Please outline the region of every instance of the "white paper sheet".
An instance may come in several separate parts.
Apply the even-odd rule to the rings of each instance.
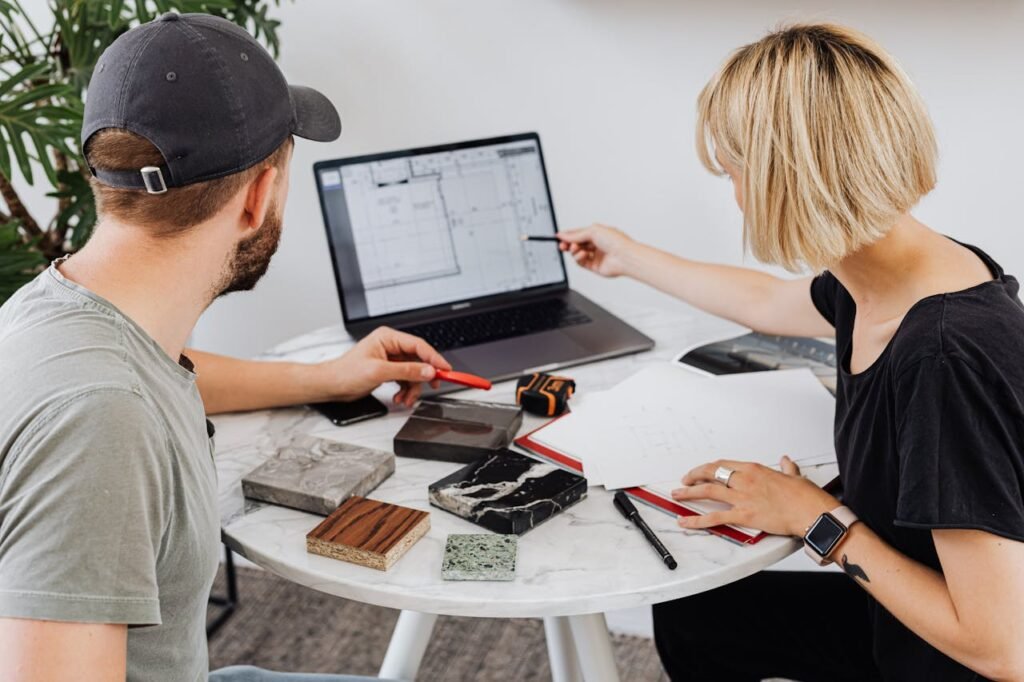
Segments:
[[[537,433],[535,437],[541,443],[581,459],[588,479],[614,489],[679,478],[690,469],[715,459],[730,459],[776,465],[783,454],[798,462],[819,461],[833,457],[834,400],[809,369],[757,372],[705,378],[677,367],[659,366],[645,369],[603,394],[594,396],[573,413]]]

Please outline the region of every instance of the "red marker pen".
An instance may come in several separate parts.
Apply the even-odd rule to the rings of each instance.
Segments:
[[[467,373],[437,369],[435,372],[435,379],[478,389],[489,390],[492,388],[492,383],[488,380],[478,376]]]

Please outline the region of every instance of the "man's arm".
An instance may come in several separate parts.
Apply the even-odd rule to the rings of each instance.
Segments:
[[[0,680],[17,680],[21,682],[62,682],[68,680],[87,682],[123,682],[126,676],[127,626],[115,624],[77,623],[9,618],[0,618]]]
[[[411,405],[419,396],[424,382],[433,382],[436,369],[451,369],[450,364],[423,340],[405,333],[382,327],[373,332],[342,356],[325,362],[309,364],[291,362],[243,360],[194,350],[185,351],[195,366],[198,386],[207,414],[255,410],[334,400],[351,401],[367,395],[384,383],[396,381],[400,387],[394,398],[396,403]]]
[[[169,494],[169,463],[165,431],[142,397],[127,389],[100,385],[84,387],[66,401],[45,408],[7,454],[0,501],[4,519],[0,527],[0,680],[125,680],[127,625],[159,625],[161,620],[156,558],[169,512],[159,491]]]
[[[319,365],[291,362],[246,360],[188,349],[184,353],[194,362],[198,386],[207,414],[216,414],[304,404],[328,400],[320,386]]]

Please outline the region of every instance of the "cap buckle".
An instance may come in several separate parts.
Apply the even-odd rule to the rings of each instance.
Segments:
[[[140,173],[147,192],[151,194],[161,194],[166,192],[167,188],[160,168],[156,166],[147,166],[140,169]]]

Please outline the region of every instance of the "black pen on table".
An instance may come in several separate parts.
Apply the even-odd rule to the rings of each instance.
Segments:
[[[658,553],[663,561],[669,569],[674,570],[677,566],[677,562],[642,518],[634,505],[623,491],[617,491],[614,495],[613,501],[615,506],[624,517],[635,524]]]

